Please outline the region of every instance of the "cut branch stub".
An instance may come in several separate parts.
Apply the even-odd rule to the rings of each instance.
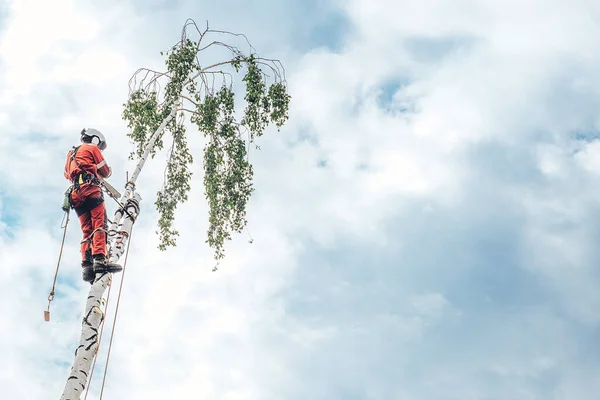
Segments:
[[[127,136],[133,140],[135,148],[130,157],[141,156],[151,134],[175,106],[181,114],[169,123],[152,150],[152,156],[163,149],[165,132],[171,135],[172,144],[169,150],[163,185],[155,202],[159,214],[158,231],[160,238],[159,249],[175,246],[178,233],[174,226],[176,207],[188,199],[192,176],[190,166],[194,160],[186,142],[186,127],[182,119],[184,113],[191,113],[190,122],[196,126],[206,139],[204,150],[204,177],[205,195],[209,206],[207,242],[214,251],[214,256],[217,261],[224,257],[224,245],[234,231],[240,233],[246,226],[246,207],[253,191],[253,169],[248,160],[248,145],[263,134],[268,125],[275,124],[278,130],[287,122],[290,99],[285,81],[284,69],[279,61],[262,58],[256,54],[244,35],[207,29],[200,31],[195,23],[188,20],[185,24],[181,40],[165,54],[167,72],[161,73],[141,68],[130,81],[130,97],[124,105],[123,116],[130,130]],[[245,89],[245,107],[241,118],[236,118],[233,76],[241,73]],[[217,48],[229,50],[231,57],[202,67],[198,61],[207,50]],[[251,50],[247,55],[236,47],[221,40],[213,40],[203,44],[212,35],[244,38]],[[187,38],[188,27],[194,27],[199,35],[197,42]],[[165,81],[165,85],[159,85],[159,80]]]

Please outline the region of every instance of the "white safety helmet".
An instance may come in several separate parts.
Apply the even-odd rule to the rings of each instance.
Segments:
[[[102,151],[106,149],[107,146],[105,137],[101,132],[95,129],[91,128],[84,128],[81,132],[81,139],[80,137],[81,142],[89,142],[94,144],[98,146]],[[91,140],[83,140],[86,138],[91,138]]]

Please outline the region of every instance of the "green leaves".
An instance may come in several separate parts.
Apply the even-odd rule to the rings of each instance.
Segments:
[[[271,121],[275,123],[278,129],[288,120],[288,113],[291,96],[287,92],[286,87],[280,82],[276,82],[269,87],[268,97],[271,107],[271,111],[270,115]]]
[[[175,211],[178,204],[187,201],[188,197],[187,194],[191,188],[190,183],[192,174],[189,170],[189,165],[193,164],[193,158],[189,151],[185,136],[185,125],[172,120],[169,127],[173,137],[173,144],[167,164],[165,182],[162,190],[158,192],[155,204],[160,215],[158,223],[161,242],[158,249],[165,251],[168,246],[176,246],[176,241],[175,237],[179,235],[178,231],[172,227],[175,217]]]
[[[233,117],[234,105],[234,93],[228,88],[224,87],[213,96],[207,96],[203,104],[199,105],[197,125],[209,139],[204,151],[204,175],[205,196],[209,204],[209,225],[207,242],[211,248],[215,248],[215,259],[219,260],[224,257],[224,242],[231,239],[231,231],[241,232],[247,223],[246,216],[246,206],[253,190],[252,185],[253,172],[251,164],[247,160],[246,144],[239,131],[240,128]]]
[[[166,100],[169,105],[173,104],[178,100],[181,95],[182,89],[185,82],[188,78],[192,70],[197,69],[195,62],[195,58],[197,53],[197,43],[188,39],[182,41],[179,47],[170,52],[166,61],[166,65],[171,79],[167,85],[166,90]]]
[[[289,104],[291,97],[287,92],[287,89],[283,82],[276,82],[272,84],[267,88],[264,80],[263,73],[257,64],[256,60],[252,54],[247,60],[248,70],[242,81],[246,82],[246,94],[245,99],[247,103],[244,116],[241,123],[250,129],[251,141],[253,141],[255,136],[261,137],[264,130],[269,123],[275,123],[278,129],[286,122],[288,118]]]
[[[130,95],[128,102],[124,104],[123,118],[128,122],[128,127],[132,130],[127,135],[136,145],[136,151],[131,153],[129,157],[132,161],[135,155],[141,157],[149,139],[148,134],[154,132],[158,127],[162,121],[162,115],[157,111],[158,101],[157,103],[156,93],[148,92],[141,90],[137,90]],[[162,147],[162,143],[160,140],[157,144],[158,149]]]
[[[290,99],[280,71],[276,65],[253,54],[246,56],[233,46],[217,40],[203,47],[219,46],[232,51],[232,58],[202,68],[198,63],[201,44],[185,38],[165,54],[167,71],[164,75],[156,73],[151,84],[132,90],[128,102],[124,104],[123,116],[131,130],[128,134],[137,148],[131,153],[141,157],[151,135],[175,106],[181,111],[180,117],[171,121],[164,130],[172,135],[172,146],[168,152],[163,188],[158,192],[155,204],[159,213],[158,230],[160,237],[159,249],[163,250],[176,245],[176,238],[179,234],[174,225],[177,206],[187,200],[191,185],[190,167],[194,160],[186,142],[186,130],[182,113],[191,114],[190,122],[196,126],[206,139],[203,157],[205,197],[209,205],[208,226],[206,242],[214,251],[214,259],[223,259],[225,242],[231,239],[232,232],[241,232],[247,224],[246,209],[253,190],[253,168],[248,159],[248,145],[263,134],[269,124],[274,123],[278,130],[287,121]],[[246,105],[240,122],[235,117],[235,95],[232,81],[228,85],[226,77],[234,76],[224,68],[229,68],[236,73],[245,71],[242,81],[245,85],[244,101]],[[161,78],[168,79],[161,97],[157,91],[149,89]],[[266,65],[275,76],[270,85],[266,74],[262,69]],[[163,135],[158,140],[151,154],[163,148]],[[215,76],[224,77],[220,88],[214,89]],[[207,30],[201,33],[201,41],[208,32],[227,33]]]

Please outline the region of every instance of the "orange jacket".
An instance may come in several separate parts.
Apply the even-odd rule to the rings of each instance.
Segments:
[[[68,151],[64,172],[65,178],[73,182],[76,176],[84,172],[99,177],[106,178],[111,175],[111,169],[107,164],[100,150],[97,146],[87,143],[83,143],[78,149],[73,161],[71,160],[72,150]],[[81,171],[82,167],[85,171]],[[79,169],[78,163],[81,167]]]
[[[84,173],[92,174],[96,177],[108,178],[111,174],[111,169],[106,163],[100,150],[97,146],[87,143],[83,143],[77,151],[74,158],[76,160],[71,160],[72,150],[68,151],[64,172],[64,177],[73,183],[79,174]],[[80,190],[72,192],[72,201],[74,207],[78,207],[84,203],[87,198],[95,198],[102,195],[102,189],[97,185],[88,183],[84,183],[80,186]],[[80,169],[83,168],[85,172]],[[77,163],[81,166],[80,168]]]

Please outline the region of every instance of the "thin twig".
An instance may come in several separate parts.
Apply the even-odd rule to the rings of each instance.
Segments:
[[[198,114],[198,112],[196,111],[191,110],[184,107],[181,107],[177,108],[177,111],[184,111],[194,114]]]
[[[186,100],[187,100],[193,104],[197,107],[200,105],[188,97],[184,95],[181,95],[181,97]]]

